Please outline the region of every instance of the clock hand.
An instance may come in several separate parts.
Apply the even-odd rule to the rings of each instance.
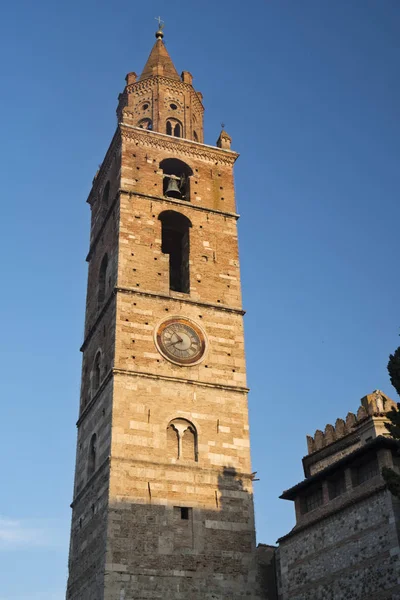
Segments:
[[[178,339],[177,341],[169,343],[167,346],[170,347],[168,346],[176,345],[178,343],[183,342],[182,338],[181,338],[176,334],[175,334]]]

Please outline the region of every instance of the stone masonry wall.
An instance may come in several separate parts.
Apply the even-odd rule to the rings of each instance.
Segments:
[[[256,576],[253,504],[250,470],[246,391],[227,388],[227,382],[220,389],[203,385],[190,385],[177,377],[166,380],[161,369],[160,374],[147,377],[123,371],[115,377],[115,384],[111,470],[109,543],[107,553],[107,598],[113,598],[122,593],[128,598],[219,598],[245,598],[250,592],[255,599]],[[174,418],[185,418],[195,425],[198,437],[198,461],[168,457],[167,438],[167,425]],[[182,506],[191,508],[190,520],[183,523],[176,511]],[[182,529],[182,524],[190,528],[190,532]],[[138,297],[139,302],[152,300]],[[147,319],[154,318],[150,309]],[[152,302],[156,313],[158,303]]]
[[[281,542],[278,553],[279,597],[283,600],[398,600],[400,596],[400,588],[399,575],[400,571],[399,542],[396,526],[396,518],[391,495],[386,489],[379,489],[357,502],[349,504],[340,511],[310,525],[306,528],[284,538]]]

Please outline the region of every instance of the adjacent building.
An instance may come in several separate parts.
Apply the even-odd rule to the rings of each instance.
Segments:
[[[399,445],[388,434],[384,424],[387,420],[386,413],[396,404],[384,394],[376,391],[362,398],[357,414],[349,413],[345,420],[337,419],[335,425],[327,425],[324,432],[318,430],[313,437],[308,437],[308,454],[303,460],[305,479],[282,494],[281,498],[293,501],[296,513],[296,524],[292,531],[278,540],[277,567],[279,598],[288,600],[400,600],[400,502],[387,490],[381,474],[382,466],[388,466],[400,470]]]

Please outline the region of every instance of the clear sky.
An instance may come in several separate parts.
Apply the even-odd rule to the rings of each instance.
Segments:
[[[3,459],[0,501],[0,600],[63,600],[65,590],[80,375],[80,344],[82,340],[89,232],[89,209],[85,202],[95,172],[102,160],[116,126],[115,108],[127,71],[141,71],[153,43],[158,13],[165,19],[165,42],[179,72],[184,69],[193,72],[195,85],[204,95],[207,143],[215,144],[222,120],[241,156],[236,164],[236,184],[240,223],[240,243],[249,384],[253,468],[261,479],[255,485],[258,542],[272,543],[294,525],[293,503],[277,499],[282,491],[302,479],[301,459],[306,451],[306,435],[357,409],[360,398],[378,387],[395,398],[386,370],[387,357],[400,343],[398,248],[400,213],[399,124],[400,2],[396,0],[233,0],[114,2],[87,0],[63,2],[15,0],[4,5],[0,25],[1,76],[0,113],[2,181],[1,251],[2,255],[1,334],[0,340],[2,413],[0,435]]]

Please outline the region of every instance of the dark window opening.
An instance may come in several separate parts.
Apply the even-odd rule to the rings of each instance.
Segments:
[[[89,478],[95,471],[96,469],[96,465],[97,443],[97,438],[96,434],[93,434],[90,441],[89,455],[88,462],[88,474]]]
[[[181,514],[181,519],[184,520],[189,520],[190,513],[190,509],[187,507],[182,507],[180,508]]]
[[[356,486],[361,484],[365,482],[379,474],[379,466],[378,461],[376,457],[371,457],[370,459],[363,462],[355,466],[352,470],[352,477],[353,485]]]
[[[101,376],[101,355],[99,351],[96,355],[93,368],[92,375],[92,396],[96,393],[100,386]]]
[[[181,127],[179,123],[177,123],[174,128],[174,137],[181,137]]]
[[[184,215],[171,211],[165,211],[158,216],[162,223],[162,252],[169,255],[169,280],[171,290],[186,293],[190,293],[189,260],[189,230],[191,223]]]
[[[138,124],[138,127],[148,130],[152,130],[152,120],[148,118],[143,118],[145,119],[140,120]]]
[[[172,135],[175,137],[182,137],[183,131],[183,130],[181,122],[175,119],[168,119],[166,123],[166,131],[167,135]]]
[[[171,102],[170,107],[172,110],[177,110],[177,108],[178,108],[176,104],[172,103]]]
[[[110,186],[110,182],[108,181],[103,191],[102,200],[104,206],[108,206],[109,200]]]
[[[341,473],[328,481],[329,500],[331,500],[343,494],[346,490],[346,486],[344,473]]]
[[[149,108],[149,104],[148,103],[144,103],[142,106],[142,107],[143,110],[147,110]]]
[[[198,142],[199,141],[198,136],[196,131],[193,132],[194,141]]]
[[[107,254],[105,254],[102,260],[100,267],[99,277],[98,284],[98,307],[104,302],[105,298],[107,278],[108,258]]]
[[[305,495],[302,499],[302,513],[306,513],[316,509],[323,504],[323,499],[322,486]]]
[[[163,173],[163,195],[173,198],[190,201],[190,178],[193,174],[192,169],[185,163],[177,159],[164,159],[159,166]]]

